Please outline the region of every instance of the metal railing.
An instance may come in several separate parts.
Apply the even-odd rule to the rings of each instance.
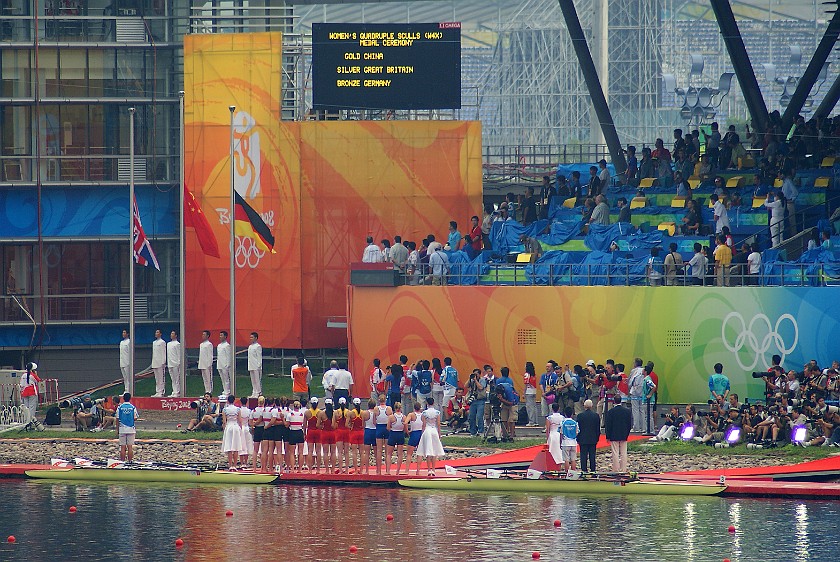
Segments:
[[[60,13],[44,15],[39,18],[39,35],[42,45],[49,46],[50,43],[86,43],[141,44],[164,43],[170,41],[169,23],[173,16],[151,16],[129,15],[121,16],[99,15],[79,15]],[[0,36],[4,41],[29,43],[33,42],[35,19],[30,15],[20,15],[14,12],[7,12],[5,8],[0,21]]]
[[[42,181],[47,182],[57,181],[66,182],[70,181],[85,182],[128,182],[131,175],[128,165],[129,155],[88,154],[90,155],[42,155],[40,159],[42,168]],[[134,181],[173,181],[177,174],[177,157],[173,155],[151,155],[147,156],[135,156]],[[0,181],[12,183],[34,181],[34,170],[36,157],[31,155],[0,155]]]
[[[57,295],[44,295],[42,301],[39,295],[16,295],[17,303],[12,296],[0,297],[0,322],[20,322],[31,326],[31,322],[21,307],[37,318],[41,306],[45,307],[46,321],[71,322],[92,322],[124,320],[128,318],[128,294],[87,294],[69,293]],[[136,294],[135,307],[138,320],[173,320],[177,318],[178,294],[156,294]]]

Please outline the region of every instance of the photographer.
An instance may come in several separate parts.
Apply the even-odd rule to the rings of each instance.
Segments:
[[[446,409],[448,420],[448,424],[451,429],[453,434],[458,432],[464,428],[468,420],[468,412],[470,407],[464,395],[464,388],[458,387],[455,395],[448,402]]]
[[[500,415],[500,410],[501,404],[498,403],[495,386],[496,384],[496,380],[493,367],[488,364],[483,366],[483,376],[481,377],[485,387],[485,391],[488,398],[488,402],[485,402],[484,413],[484,420],[485,426],[489,424],[493,415]],[[493,407],[498,408],[498,411],[493,411]],[[476,415],[480,415],[480,412],[476,411]]]
[[[658,434],[650,439],[650,441],[669,441],[673,438],[674,432],[684,423],[685,418],[679,414],[679,410],[677,406],[672,406],[669,413],[663,415],[662,413],[663,425],[660,429]]]
[[[712,403],[707,414],[697,412],[701,417],[705,417],[705,433],[699,441],[705,444],[710,443],[716,434],[721,432],[726,422],[725,418],[722,417],[717,403]]]
[[[564,369],[558,365],[555,368],[555,374],[557,378],[555,389],[556,396],[555,400],[561,404],[561,411],[565,412],[566,408],[570,407],[574,410],[574,401],[572,395],[572,388],[575,382],[567,363]]]
[[[552,360],[547,360],[545,368],[545,372],[540,376],[539,383],[542,392],[541,405],[541,414],[544,419],[551,413],[551,404],[553,404],[556,398],[555,388],[557,380],[554,370],[557,364]]]
[[[102,412],[102,421],[101,425],[92,431],[103,431],[112,428],[116,429],[116,410],[120,403],[120,396],[113,396],[111,399],[111,404],[104,403],[98,407]]]
[[[719,443],[724,441],[731,428],[740,428],[742,425],[742,419],[739,409],[730,409],[725,417],[720,416],[717,422],[715,431],[706,433],[701,443],[708,444]],[[712,417],[711,412],[707,420],[711,421]]]
[[[216,419],[219,415],[218,409],[216,404],[212,402],[212,395],[208,392],[206,392],[199,401],[191,403],[191,407],[196,410],[196,417],[190,420],[186,431],[215,431],[217,428]]]
[[[756,404],[750,404],[747,412],[743,414],[743,421],[742,426],[744,433],[744,437],[747,442],[756,442],[755,428],[764,419],[762,414]]]
[[[806,421],[808,428],[807,439],[800,443],[794,442],[793,445],[799,445],[803,447],[816,446],[823,446],[826,444],[836,446],[834,439],[837,430],[839,426],[837,422],[837,407],[832,407],[826,410],[823,415],[815,419]],[[800,425],[798,419],[795,425]]]
[[[502,367],[500,370],[501,377],[496,381],[496,393],[501,404],[501,420],[503,429],[507,437],[503,437],[503,441],[513,441],[515,437],[515,426],[518,416],[516,407],[519,403],[519,397],[515,390],[513,380],[509,377],[509,367]]]
[[[74,406],[73,418],[75,423],[75,427],[76,431],[87,431],[94,428],[95,413],[94,406],[90,394],[85,394],[82,398],[82,400]]]
[[[469,406],[468,417],[468,425],[470,433],[474,437],[484,432],[484,412],[487,399],[486,382],[479,369],[474,369],[470,376],[467,386],[468,393],[467,398],[467,402]]]

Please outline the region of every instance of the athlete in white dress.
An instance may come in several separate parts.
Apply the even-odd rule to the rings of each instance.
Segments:
[[[241,439],[240,460],[243,468],[248,468],[249,463],[254,457],[254,445],[253,436],[251,432],[250,420],[252,415],[251,409],[247,407],[248,399],[243,396],[240,400],[241,405],[240,410]],[[256,463],[252,461],[253,465]]]
[[[424,457],[426,461],[429,476],[435,476],[435,464],[436,458],[445,454],[440,438],[439,432],[441,412],[434,408],[434,399],[430,397],[427,401],[428,408],[421,415],[423,422],[423,431],[416,452],[419,457]]]
[[[557,402],[553,402],[551,406],[552,413],[546,417],[546,430],[548,449],[555,463],[559,465],[564,462],[564,458],[562,450],[562,435],[559,430],[565,418],[559,411],[561,405]]]
[[[409,414],[406,418],[406,423],[408,427],[409,435],[408,443],[407,466],[408,471],[410,468],[410,464],[413,457],[415,462],[415,474],[419,476],[420,466],[419,458],[415,454],[416,449],[419,444],[423,430],[423,422],[420,402],[414,402],[414,411]]]
[[[239,462],[239,452],[241,448],[241,442],[242,436],[239,418],[241,409],[233,404],[234,397],[229,395],[227,404],[222,411],[223,419],[223,431],[222,452],[227,454],[229,468],[235,470]]]

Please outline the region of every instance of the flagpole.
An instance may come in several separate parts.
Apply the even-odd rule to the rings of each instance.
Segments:
[[[135,261],[134,250],[134,238],[135,216],[134,210],[135,200],[135,186],[134,182],[135,166],[135,140],[134,136],[135,120],[135,108],[131,106],[128,110],[130,116],[129,125],[130,170],[129,187],[129,252],[130,256],[129,261],[130,266],[129,273],[129,375],[127,392],[134,394],[134,357],[135,335],[135,288],[134,265]]]
[[[179,210],[180,216],[179,223],[180,227],[179,246],[179,327],[181,340],[181,364],[183,368],[180,373],[181,387],[186,394],[186,353],[187,339],[185,327],[185,296],[186,292],[185,275],[185,262],[186,258],[185,247],[185,226],[184,221],[185,203],[184,199],[185,189],[185,164],[184,160],[185,150],[185,132],[184,128],[185,102],[185,91],[179,91],[179,145],[179,197],[180,201]]]
[[[231,394],[235,396],[236,374],[236,359],[235,294],[235,192],[234,182],[235,172],[234,147],[234,113],[237,106],[229,105],[230,117],[230,153],[229,157],[230,161],[230,332],[231,354],[231,368],[230,373],[231,381],[230,386]]]

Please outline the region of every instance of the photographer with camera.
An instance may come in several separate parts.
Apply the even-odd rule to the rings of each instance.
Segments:
[[[482,379],[485,385],[485,389],[488,400],[485,404],[484,413],[484,419],[485,427],[490,424],[491,420],[500,416],[500,404],[497,399],[495,386],[496,384],[496,377],[492,366],[486,363],[483,367],[483,374]],[[494,411],[494,406],[498,409]],[[481,413],[477,411],[477,416]]]
[[[702,443],[707,444],[711,444],[720,443],[724,441],[732,428],[741,428],[742,424],[742,417],[739,409],[730,409],[725,416],[721,416],[718,410],[718,419],[712,422],[712,416],[711,411],[707,420],[710,426],[714,426],[714,431],[707,431],[707,434],[702,438]],[[736,444],[737,442],[730,444]]]
[[[677,406],[672,406],[669,413],[660,415],[663,420],[664,420],[663,425],[660,429],[658,434],[650,439],[650,441],[669,441],[672,439],[675,432],[684,422],[685,418],[679,414],[679,410]]]
[[[480,370],[476,368],[470,375],[467,385],[467,402],[469,406],[468,417],[468,425],[471,436],[475,437],[484,431],[484,417],[485,405],[487,401],[487,383]]]
[[[196,410],[196,414],[195,418],[191,419],[186,430],[184,430],[189,432],[196,431],[216,431],[217,427],[216,420],[219,414],[216,404],[212,402],[212,395],[207,391],[199,401],[193,402],[190,405],[192,409]]]
[[[101,425],[91,431],[97,432],[104,431],[112,428],[116,429],[116,424],[117,420],[116,415],[116,411],[120,403],[120,396],[115,395],[111,399],[110,405],[106,402],[97,407],[102,411]]]
[[[468,421],[468,413],[471,408],[467,401],[462,387],[457,387],[455,395],[448,401],[447,408],[448,425],[452,430],[453,435],[464,429]]]
[[[548,360],[545,367],[545,371],[540,377],[539,384],[542,392],[541,405],[541,415],[544,418],[551,414],[551,404],[555,403],[556,395],[554,388],[557,382],[557,378],[554,370],[557,364],[554,360]]]
[[[501,404],[500,420],[502,424],[503,432],[506,436],[503,436],[503,441],[513,441],[515,437],[515,425],[518,415],[516,411],[516,407],[519,403],[519,397],[515,390],[513,380],[509,377],[509,367],[502,367],[500,370],[501,376],[496,382],[496,394]]]
[[[700,437],[695,437],[696,441],[706,444],[711,442],[715,434],[721,432],[727,420],[722,416],[717,402],[713,402],[709,404],[709,412],[698,412],[698,416],[705,418],[705,429],[704,434]]]
[[[557,381],[555,387],[556,399],[561,405],[561,412],[565,412],[565,409],[570,407],[574,409],[573,388],[575,382],[568,364],[563,367],[559,365],[555,365],[555,374]]]
[[[95,427],[95,411],[93,402],[90,394],[85,394],[80,401],[76,402],[73,406],[74,409],[73,416],[76,431],[89,431]]]

